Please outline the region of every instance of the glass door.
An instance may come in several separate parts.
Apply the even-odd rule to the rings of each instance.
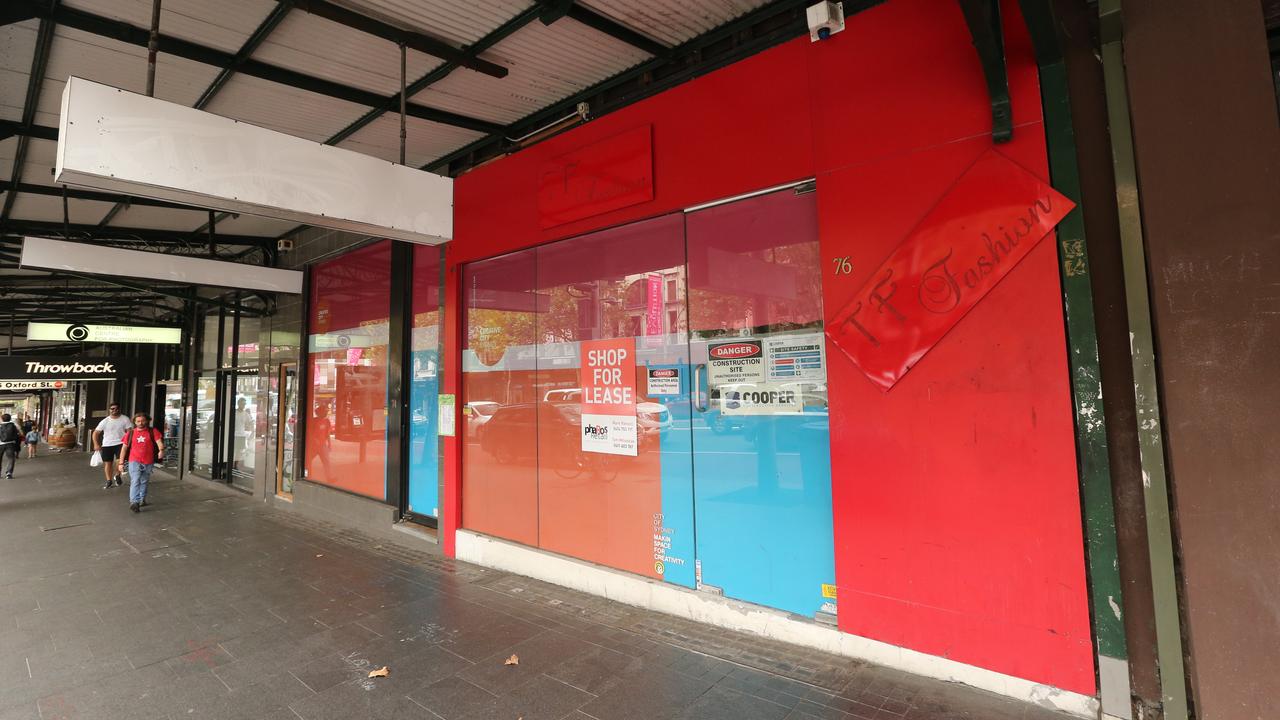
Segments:
[[[214,477],[220,457],[216,435],[220,434],[215,418],[217,418],[218,372],[206,372],[198,375],[195,380],[195,407],[192,433],[193,441],[192,470],[198,474],[210,478]]]
[[[686,213],[686,232],[690,352],[693,383],[692,439],[698,582],[701,588],[807,616],[835,612],[831,589],[835,581],[827,401],[816,199],[811,184]]]
[[[277,421],[276,493],[287,498],[292,498],[293,485],[295,477],[295,442],[298,383],[297,365],[293,363],[280,364],[277,391]]]
[[[441,248],[417,245],[414,250],[409,399],[408,490],[405,500],[405,517],[432,527],[437,526],[440,503],[440,445],[438,435],[440,372],[440,338],[443,315],[440,311],[443,286],[443,257]]]
[[[256,464],[259,410],[257,406],[259,378],[257,372],[251,373],[230,371],[223,373],[222,380],[224,384],[223,401],[223,428],[225,471],[219,477],[241,488],[252,489]]]

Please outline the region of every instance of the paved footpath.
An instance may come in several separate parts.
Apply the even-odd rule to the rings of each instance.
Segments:
[[[788,720],[1065,720],[1064,715],[968,689],[758,638],[707,627],[362,536],[276,509],[211,483],[155,478],[148,508],[138,515],[128,511],[127,487],[105,490],[85,454],[45,454],[34,460],[20,460],[16,479],[0,481],[0,720],[244,718],[279,720],[402,718],[500,720],[610,720],[674,718]],[[369,670],[385,666],[390,676],[369,679]]]

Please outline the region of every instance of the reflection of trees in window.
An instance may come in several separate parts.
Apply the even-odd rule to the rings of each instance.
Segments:
[[[522,345],[532,345],[534,336],[534,313],[489,309],[469,309],[467,315],[467,347],[474,351],[481,363],[492,366],[500,362],[508,347]]]

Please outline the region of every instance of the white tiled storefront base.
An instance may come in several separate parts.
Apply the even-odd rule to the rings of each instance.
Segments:
[[[845,633],[829,627],[794,619],[779,611],[698,592],[464,530],[457,531],[457,559],[488,567],[508,571],[635,606],[737,631],[745,632],[950,682],[956,682],[1082,717],[1098,718],[1098,702],[1096,698]]]

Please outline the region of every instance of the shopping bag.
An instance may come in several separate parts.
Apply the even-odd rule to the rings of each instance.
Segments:
[[[97,467],[101,466],[103,462],[100,452],[95,450],[91,456],[90,465],[92,467]]]

